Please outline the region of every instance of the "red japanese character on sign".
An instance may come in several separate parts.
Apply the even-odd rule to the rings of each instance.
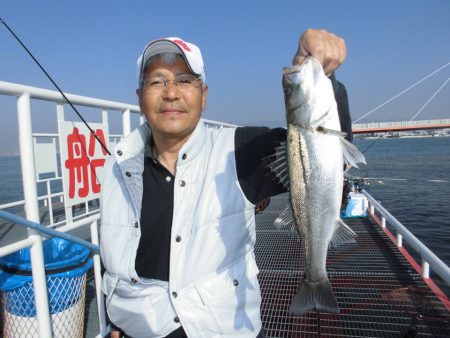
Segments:
[[[89,144],[89,150],[87,153],[86,135],[80,134],[78,128],[74,127],[72,133],[67,136],[68,159],[65,162],[65,166],[69,171],[69,197],[70,199],[74,198],[76,191],[76,186],[79,186],[77,193],[80,198],[88,196],[91,187],[93,193],[99,193],[101,185],[97,182],[96,169],[103,166],[105,162],[105,158],[97,159],[92,159],[88,158],[95,156],[95,147],[96,141],[93,134],[90,135]],[[103,143],[106,144],[104,134],[101,129],[97,129],[96,133]],[[106,155],[106,151],[102,148],[103,155]]]
[[[105,161],[105,157],[100,159],[92,159],[90,163],[91,171],[91,177],[92,189],[93,193],[100,193],[101,185],[97,181],[96,168],[103,167]],[[95,155],[95,148],[97,141],[92,133],[90,136],[89,152],[89,156],[92,157]],[[98,137],[104,145],[106,144],[104,134],[102,129],[97,129],[95,132]],[[103,155],[107,155],[106,150],[100,145]]]

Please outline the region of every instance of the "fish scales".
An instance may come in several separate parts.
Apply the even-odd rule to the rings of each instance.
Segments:
[[[342,151],[336,136],[323,135],[319,133],[293,126],[288,126],[289,141],[293,140],[292,145],[288,146],[288,156],[291,196],[290,200],[296,225],[304,240],[306,267],[306,273],[311,281],[322,280],[326,276],[325,265],[328,246],[338,224],[341,194],[342,194],[343,169]]]

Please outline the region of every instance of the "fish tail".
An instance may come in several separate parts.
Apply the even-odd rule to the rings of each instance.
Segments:
[[[328,279],[322,282],[312,283],[309,282],[305,279],[299,287],[297,292],[292,301],[289,312],[295,315],[302,315],[307,312],[311,311],[315,308],[319,311],[330,313],[339,313],[340,311],[335,297]]]

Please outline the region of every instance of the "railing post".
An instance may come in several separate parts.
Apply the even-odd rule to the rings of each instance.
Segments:
[[[430,267],[428,262],[423,259],[422,260],[422,277],[425,278],[429,278],[430,276]]]
[[[96,289],[96,295],[98,312],[99,320],[100,332],[104,337],[107,333],[107,326],[106,319],[104,304],[104,296],[101,290],[101,281],[102,279],[101,274],[101,270],[100,253],[98,252],[93,255],[94,265],[94,273]],[[99,241],[97,221],[94,221],[91,225],[91,240],[94,245],[99,245]]]
[[[108,111],[106,110],[102,110],[102,123],[104,124],[108,124]]]
[[[139,124],[141,125],[147,122],[144,114],[140,114],[139,117]]]
[[[123,126],[123,137],[127,136],[131,131],[131,114],[130,109],[128,109],[123,112],[122,120]]]
[[[39,223],[40,222],[36,180],[32,132],[31,113],[30,94],[24,93],[17,100],[18,114],[19,139],[23,187],[24,193],[26,216],[28,220]],[[44,265],[42,238],[37,231],[29,229],[28,236],[34,243],[30,248],[30,253],[34,291],[39,337],[51,337],[52,335],[48,298],[46,279]]]
[[[64,121],[65,119],[64,108],[63,104],[58,103],[57,105],[56,103],[57,120],[60,121]],[[72,207],[68,207],[70,208],[65,208],[65,215],[66,223],[69,223],[73,221],[73,216]],[[66,205],[64,198],[64,193],[63,196],[62,202]],[[63,185],[63,192],[64,190],[64,183]]]
[[[50,221],[49,225],[51,226],[54,224],[53,217],[53,213],[52,202],[51,191],[50,182],[48,179],[46,183],[47,189],[47,199],[44,200],[47,201],[48,201],[48,205]]]
[[[402,247],[402,238],[403,238],[401,234],[398,232],[396,237],[397,241],[397,246],[398,248]]]
[[[386,226],[386,219],[383,215],[381,219],[381,224],[382,228],[385,228]]]

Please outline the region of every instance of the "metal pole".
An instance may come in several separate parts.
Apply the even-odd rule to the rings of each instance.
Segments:
[[[123,112],[122,120],[123,126],[123,137],[127,136],[131,131],[131,118],[130,109],[128,109]]]
[[[64,202],[65,210],[65,217],[66,223],[70,223],[73,222],[73,216],[72,207],[66,207],[65,195],[64,193],[62,202]],[[58,124],[58,129],[59,127],[59,121],[65,121],[64,107],[63,104],[59,103],[57,105],[56,103],[56,108]],[[64,185],[64,181],[62,180],[63,187],[63,191],[65,189]],[[60,146],[61,144],[61,139],[60,141]]]
[[[93,256],[94,264],[94,273],[96,289],[96,294],[98,313],[100,330],[102,337],[107,335],[108,331],[106,320],[105,310],[104,305],[104,295],[101,289],[102,278],[101,273],[101,265],[99,252],[95,252]],[[92,243],[98,246],[99,244],[99,237],[98,232],[97,221],[91,222],[91,239]]]
[[[39,211],[37,193],[32,132],[30,96],[27,92],[18,97],[18,115],[19,139],[21,159],[22,177],[25,201],[25,210],[27,219],[34,222],[39,223]],[[42,238],[36,230],[28,229],[28,236],[34,243],[30,248],[30,253],[33,282],[35,294],[36,315],[38,324],[39,337],[51,337],[52,333],[47,290],[42,243]]]
[[[422,259],[422,277],[425,278],[430,278],[430,268],[429,264],[426,260]]]
[[[33,245],[34,241],[29,238],[27,238],[20,241],[14,242],[8,245],[7,245],[0,247],[0,257],[2,257],[10,254],[25,248],[30,247]]]
[[[142,114],[140,114],[139,117],[139,124],[141,125],[147,122],[145,116]]]
[[[50,221],[49,225],[52,226],[54,223],[53,218],[53,214],[52,201],[51,192],[50,181],[48,180],[46,181],[47,189],[47,193],[48,199],[46,199],[46,201],[48,200],[48,205]]]
[[[397,237],[396,235],[397,243],[397,247],[400,247],[398,248],[402,247],[402,238],[403,238],[401,234],[398,231],[397,233]]]
[[[62,238],[69,241],[83,245],[89,249],[96,251],[99,250],[98,246],[93,244],[78,237],[69,234],[65,232],[52,229],[52,228],[44,226],[38,223],[26,220],[14,214],[1,210],[0,211],[0,219],[5,219],[10,221],[18,225],[24,226],[35,231],[39,233],[43,233],[52,236]],[[66,226],[58,228],[62,230],[67,227]]]

